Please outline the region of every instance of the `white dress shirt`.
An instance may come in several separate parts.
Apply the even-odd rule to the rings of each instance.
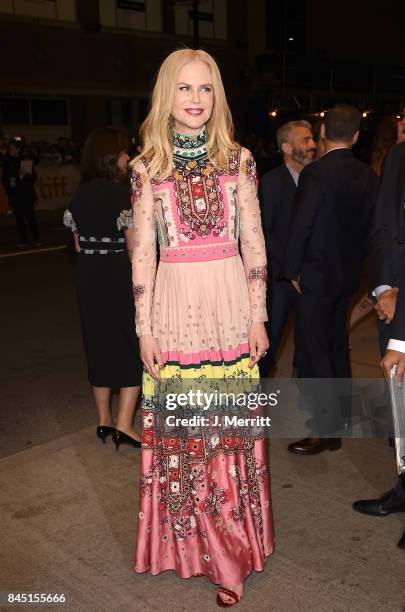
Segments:
[[[287,168],[289,171],[293,179],[296,186],[298,186],[299,172],[295,171],[290,165],[286,163]]]
[[[390,339],[387,346],[387,350],[392,350],[401,352],[405,353],[405,341],[393,339]]]
[[[393,350],[405,353],[405,341],[401,340],[394,339],[390,339],[387,346],[387,350]],[[378,298],[381,293],[387,290],[393,289],[388,285],[381,285],[376,287],[372,294]]]

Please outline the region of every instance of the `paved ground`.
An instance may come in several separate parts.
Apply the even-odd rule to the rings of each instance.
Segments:
[[[66,592],[70,599],[65,609],[72,611],[128,611],[215,610],[214,591],[206,579],[180,580],[169,572],[157,577],[132,575],[131,566],[137,511],[139,468],[139,451],[127,448],[117,453],[110,442],[104,448],[94,436],[95,414],[87,382],[75,299],[73,257],[69,249],[0,258],[2,293],[0,319],[4,361],[0,372],[1,396],[0,524],[1,534],[0,591]],[[288,440],[272,441],[270,455],[277,542],[277,550],[263,574],[250,577],[240,610],[260,609],[278,612],[347,611],[382,612],[405,610],[405,553],[394,546],[404,527],[402,514],[378,520],[353,513],[350,502],[360,496],[377,495],[390,486],[394,478],[393,454],[384,440],[345,441],[343,450],[306,458],[291,456],[285,450]],[[379,376],[375,325],[371,318],[360,325],[352,337],[353,374],[360,377]],[[279,369],[280,376],[290,375],[292,342],[287,339]],[[59,236],[51,246],[62,246],[66,238],[53,217],[47,234]],[[0,224],[0,238],[11,231]]]
[[[45,252],[49,249],[54,249],[65,245],[68,241],[66,231],[62,223],[64,209],[51,211],[43,210],[38,210],[36,213],[39,227],[40,239],[43,244],[40,248],[30,242],[26,248],[18,248],[17,244],[19,240],[15,227],[14,214],[6,214],[0,215],[0,257],[6,257],[12,255],[20,255],[28,251],[38,251]]]

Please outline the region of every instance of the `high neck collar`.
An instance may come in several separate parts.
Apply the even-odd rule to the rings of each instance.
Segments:
[[[202,130],[196,135],[187,135],[179,133],[176,129],[173,130],[173,138],[174,156],[177,157],[191,159],[198,159],[207,155],[207,143],[208,137],[205,125]]]

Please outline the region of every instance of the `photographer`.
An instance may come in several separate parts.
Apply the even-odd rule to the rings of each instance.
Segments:
[[[17,231],[19,236],[19,241],[17,246],[22,247],[26,246],[28,242],[27,224],[30,231],[32,239],[36,246],[40,246],[38,227],[34,208],[37,197],[35,190],[36,173],[34,168],[35,164],[34,156],[26,146],[21,154],[21,142],[17,140],[10,141],[4,161],[2,178],[4,186],[9,202],[9,204],[15,215]]]

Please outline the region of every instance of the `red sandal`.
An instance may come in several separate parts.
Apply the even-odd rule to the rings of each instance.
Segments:
[[[240,596],[239,596],[233,591],[225,587],[220,586],[222,587],[218,587],[217,598],[217,605],[221,607],[230,607],[237,604],[240,600]],[[233,602],[229,603],[228,602],[224,602],[222,598],[220,596],[221,593],[233,599]]]

